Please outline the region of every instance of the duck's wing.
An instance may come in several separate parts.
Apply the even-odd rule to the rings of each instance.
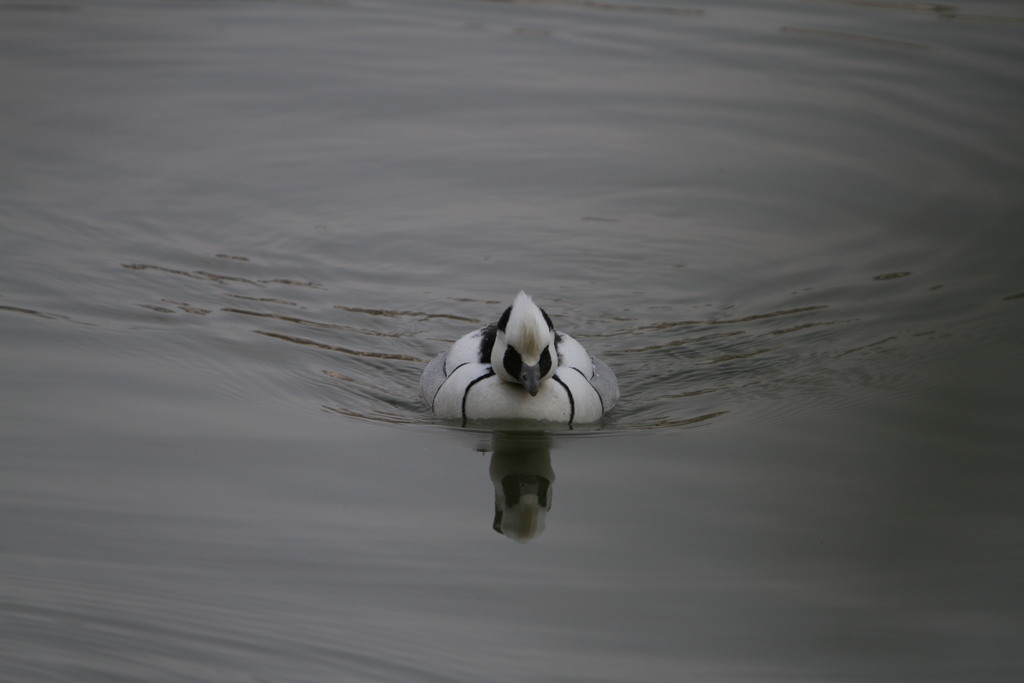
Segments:
[[[432,406],[434,398],[447,378],[445,367],[449,352],[445,351],[434,358],[426,367],[421,377],[420,386],[421,394],[426,403]]]
[[[619,397],[619,390],[616,376],[608,365],[598,358],[592,358],[594,372],[590,382],[600,396],[605,411],[610,410],[615,404]]]
[[[489,363],[490,352],[494,342],[494,325],[467,334],[455,341],[449,349],[435,357],[426,367],[421,377],[420,387],[422,396],[427,403],[432,405],[437,393],[448,378],[458,368],[470,363]]]

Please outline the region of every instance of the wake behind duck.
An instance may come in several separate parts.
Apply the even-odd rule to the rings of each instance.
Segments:
[[[614,406],[619,396],[616,376],[604,362],[591,356],[580,343],[567,334],[556,331],[549,316],[524,292],[520,292],[496,323],[467,334],[430,362],[421,377],[420,388],[424,399],[438,417],[467,420],[486,419],[522,419],[573,424],[594,422]]]

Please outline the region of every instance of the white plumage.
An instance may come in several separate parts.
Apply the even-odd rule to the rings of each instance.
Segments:
[[[467,334],[429,363],[421,378],[421,394],[438,417],[467,420],[482,419],[522,419],[573,424],[595,421],[614,406],[619,394],[615,375],[606,364],[590,355],[581,344],[567,334],[555,331],[550,319],[524,292],[520,292],[496,323]]]

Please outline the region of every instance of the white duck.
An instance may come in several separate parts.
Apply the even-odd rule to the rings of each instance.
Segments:
[[[594,422],[614,406],[619,396],[616,376],[604,362],[591,356],[581,344],[567,334],[556,331],[548,315],[521,291],[496,323],[467,334],[430,362],[422,375],[420,386],[424,399],[438,417],[464,420],[489,419],[522,419],[573,424]]]

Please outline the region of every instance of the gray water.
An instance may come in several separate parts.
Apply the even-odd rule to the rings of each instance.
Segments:
[[[0,4],[0,681],[1020,681],[1024,675],[1024,245],[1024,11],[1010,0],[942,5],[878,1],[585,1],[117,2]],[[598,426],[534,433],[445,424],[430,417],[416,392],[423,364],[459,335],[494,319],[520,288],[618,372],[623,400]],[[550,484],[550,507],[526,533],[494,533],[496,483],[509,474]]]

